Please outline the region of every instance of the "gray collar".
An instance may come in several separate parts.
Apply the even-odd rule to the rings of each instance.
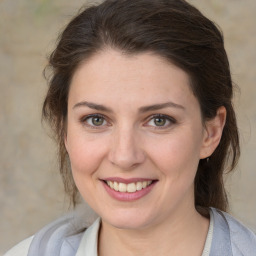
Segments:
[[[223,213],[220,211],[214,208],[210,208],[212,212],[214,224],[213,233],[213,238],[211,247],[210,256],[233,256],[231,242],[229,225]]]

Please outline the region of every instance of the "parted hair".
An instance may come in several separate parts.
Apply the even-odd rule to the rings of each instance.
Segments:
[[[195,205],[200,213],[204,214],[203,208],[214,207],[227,211],[228,201],[225,190],[223,179],[224,173],[229,172],[234,169],[240,154],[239,140],[235,114],[232,104],[234,85],[231,78],[229,63],[224,46],[223,36],[216,24],[207,18],[196,8],[184,0],[107,0],[99,4],[85,8],[74,17],[59,36],[56,47],[49,57],[49,63],[45,70],[50,70],[47,76],[49,87],[43,106],[42,116],[51,126],[58,144],[60,169],[66,191],[70,196],[74,206],[76,203],[78,192],[73,179],[68,156],[64,143],[66,128],[67,109],[69,89],[72,77],[80,64],[106,48],[116,49],[128,54],[137,54],[145,52],[151,52],[160,56],[183,70],[189,75],[191,88],[200,105],[203,123],[215,117],[218,109],[222,106],[226,107],[227,117],[220,143],[212,155],[207,159],[200,159],[194,185]]]

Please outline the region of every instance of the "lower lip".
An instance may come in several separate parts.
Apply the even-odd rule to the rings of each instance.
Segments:
[[[116,191],[115,190],[110,188],[103,180],[102,182],[104,187],[110,196],[115,199],[121,201],[134,201],[139,199],[147,195],[153,188],[156,183],[156,182],[151,183],[150,185],[143,189],[135,192],[130,193],[126,192],[122,192]]]

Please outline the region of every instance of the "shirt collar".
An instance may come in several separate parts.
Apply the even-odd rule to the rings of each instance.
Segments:
[[[85,256],[83,255],[97,256],[98,254],[98,236],[101,223],[101,219],[97,218],[95,222],[87,229],[86,230],[83,235],[79,246],[77,251],[76,256]],[[218,230],[218,226],[216,227],[215,219],[217,218],[216,214],[215,209],[211,209],[210,212],[210,224],[208,233],[205,246],[204,251],[202,255],[208,255],[211,247],[211,251],[210,255],[213,255],[217,249],[217,248],[223,247],[219,245],[227,246],[227,241],[223,241],[218,235],[224,231],[222,231]],[[214,237],[218,237],[219,238],[217,239],[213,239],[213,234],[214,232]],[[216,220],[216,222],[219,221],[221,220]],[[226,254],[229,255],[231,254]]]
[[[101,219],[99,218],[97,218],[95,222],[85,231],[77,251],[76,256],[83,256],[85,255],[96,256],[98,255],[97,251],[98,247],[98,235],[101,223]]]

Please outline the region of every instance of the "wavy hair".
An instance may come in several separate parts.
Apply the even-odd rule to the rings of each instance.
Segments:
[[[75,206],[78,192],[71,173],[68,155],[64,145],[65,125],[67,114],[67,106],[70,82],[74,73],[82,62],[108,47],[120,50],[128,54],[137,54],[145,52],[153,52],[179,67],[189,75],[191,88],[200,105],[203,122],[215,117],[219,107],[224,106],[227,112],[227,118],[220,143],[210,158],[200,160],[195,180],[195,204],[199,211],[204,214],[202,209],[209,207],[215,207],[225,211],[229,205],[224,186],[223,177],[224,172],[233,170],[237,162],[240,152],[238,132],[234,110],[232,104],[234,85],[231,78],[229,63],[225,49],[222,33],[215,24],[189,3],[183,0],[107,0],[102,3],[85,9],[72,19],[58,38],[57,46],[50,56],[48,68],[52,71],[49,80],[49,88],[44,102],[42,114],[43,118],[49,122],[54,132],[59,149],[59,156],[60,170],[64,183],[66,192],[70,195],[72,201]]]

